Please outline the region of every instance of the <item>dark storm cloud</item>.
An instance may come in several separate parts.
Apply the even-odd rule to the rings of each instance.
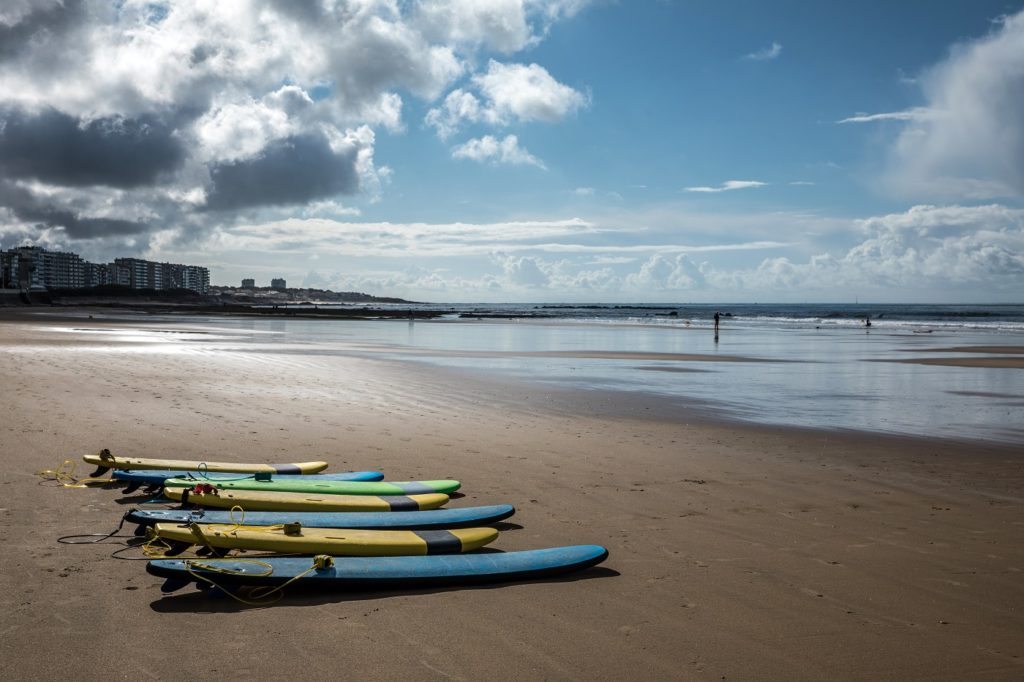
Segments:
[[[400,128],[405,92],[431,101],[465,73],[459,39],[425,35],[415,3],[327,3],[322,0],[260,0],[256,3],[93,0],[0,0],[0,236],[31,231],[65,230],[69,236],[90,239],[94,248],[104,237],[127,242],[153,230],[189,239],[282,213],[305,203],[364,191],[374,200],[388,171],[373,167],[374,125]],[[453,21],[489,31],[493,11],[462,4],[452,10]],[[240,161],[236,140],[244,140],[247,158]]]
[[[69,237],[79,239],[91,239],[100,237],[132,235],[148,231],[149,226],[143,223],[121,219],[80,217],[72,211],[61,207],[55,207],[45,200],[35,196],[28,191],[9,182],[0,182],[0,206],[6,206],[22,221],[39,225],[48,228],[62,228]]]
[[[153,184],[163,175],[179,168],[185,159],[185,150],[172,125],[163,118],[147,114],[135,118],[111,117],[82,122],[72,116],[50,109],[36,115],[30,115],[18,110],[0,111],[0,175],[10,178],[32,178],[48,183],[66,186],[82,186],[99,185],[127,188]]]
[[[83,2],[79,0],[66,0],[51,7],[35,10],[22,17],[17,23],[10,25],[0,23],[0,60],[14,58],[28,46],[48,42],[68,31],[73,29],[81,22],[83,15]]]
[[[359,190],[359,178],[355,167],[357,148],[353,147],[341,153],[335,153],[322,135],[311,134],[286,138],[269,144],[259,156],[241,161],[213,166],[210,171],[213,185],[208,197],[207,208],[214,210],[237,209],[247,207],[296,204],[340,194],[353,194]]]

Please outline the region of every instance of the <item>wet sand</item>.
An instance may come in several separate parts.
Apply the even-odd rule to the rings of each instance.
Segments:
[[[979,355],[974,357],[929,357],[905,358],[895,361],[909,364],[930,365],[934,366],[1024,369],[1024,346],[1014,346],[1010,345],[990,346],[975,345],[969,346],[944,347],[929,349],[921,349],[933,353],[969,353]]]
[[[1024,354],[1024,346],[1010,346],[1005,345],[1001,346],[966,346],[934,349],[934,352],[950,352],[973,353],[996,354]]]
[[[301,676],[385,679],[614,679],[1019,679],[1024,673],[1024,462],[1019,447],[715,423],[693,410],[632,394],[549,388],[434,367],[358,357],[226,351],[200,341],[137,342],[90,332],[46,333],[34,322],[0,321],[0,383],[4,391],[0,517],[0,675],[3,679],[212,677],[281,679]],[[449,506],[511,502],[518,510],[493,547],[512,550],[582,543],[604,544],[612,554],[603,566],[564,579],[481,588],[329,593],[292,589],[276,605],[254,609],[186,590],[164,598],[142,563],[109,558],[116,545],[67,546],[55,542],[60,535],[111,531],[128,505],[115,490],[59,488],[40,483],[34,472],[106,447],[119,454],[245,461],[328,460],[332,470],[380,468],[393,480],[450,477],[461,479],[465,495]],[[75,326],[109,330],[117,326],[78,321]]]
[[[906,364],[911,364],[971,368],[969,367],[990,368],[1024,369],[1024,357],[1018,356],[991,356],[987,357],[956,357],[934,358],[908,358],[888,361]]]
[[[417,352],[422,355],[441,355],[451,357],[481,357],[500,358],[504,357],[531,358],[598,359],[621,360],[683,361],[688,362],[764,362],[765,360],[751,357],[716,354],[645,352],[621,351],[504,351],[430,350],[422,349]]]

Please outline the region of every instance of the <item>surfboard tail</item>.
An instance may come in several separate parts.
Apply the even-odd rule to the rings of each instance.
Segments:
[[[89,475],[91,477],[97,477],[102,476],[111,471],[114,462],[114,458],[109,449],[104,448],[100,451],[96,455],[102,463],[97,464],[97,469]]]

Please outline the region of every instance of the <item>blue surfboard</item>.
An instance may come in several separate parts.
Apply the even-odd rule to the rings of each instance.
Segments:
[[[145,526],[161,523],[199,523],[228,524],[241,523],[248,526],[263,526],[297,522],[307,528],[333,528],[391,530],[420,530],[471,527],[497,522],[512,516],[516,511],[511,504],[433,510],[429,511],[387,512],[269,512],[251,511],[233,514],[227,511],[174,509],[146,510],[133,509],[127,513],[126,520]]]
[[[171,592],[191,582],[204,583],[203,576],[217,586],[277,585],[301,575],[295,583],[328,587],[367,588],[389,588],[419,586],[485,583],[540,578],[594,566],[607,558],[608,552],[603,546],[581,545],[546,549],[498,553],[478,553],[447,555],[380,557],[338,557],[326,568],[310,570],[314,566],[312,557],[261,557],[243,561],[231,559],[170,559],[152,560],[147,563],[147,573],[168,579],[161,591]]]
[[[205,482],[250,480],[255,478],[255,474],[227,473],[212,473],[193,471],[156,470],[114,470],[111,475],[113,479],[146,485],[162,485],[167,478],[194,478],[198,482]],[[297,474],[273,474],[273,480],[365,481],[381,481],[385,477],[381,472],[371,471],[328,473],[303,475]]]

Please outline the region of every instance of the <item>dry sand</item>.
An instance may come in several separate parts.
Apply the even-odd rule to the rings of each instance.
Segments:
[[[699,421],[697,411],[666,412],[656,401],[599,392],[565,392],[473,379],[465,374],[366,359],[210,351],[200,344],[107,344],[98,334],[45,334],[29,323],[0,322],[1,429],[4,464],[0,478],[0,680],[145,678],[370,679],[1021,679],[1024,675],[1024,461],[1018,448],[752,427]],[[465,483],[458,506],[510,502],[519,510],[494,547],[511,550],[581,543],[606,544],[612,555],[603,566],[565,579],[481,588],[357,593],[292,590],[276,605],[255,609],[187,590],[164,598],[142,563],[111,559],[115,545],[68,546],[55,542],[59,535],[110,531],[126,508],[116,490],[59,488],[39,483],[35,471],[104,447],[120,454],[244,461],[329,460],[332,470],[380,468],[393,480],[455,476]]]

